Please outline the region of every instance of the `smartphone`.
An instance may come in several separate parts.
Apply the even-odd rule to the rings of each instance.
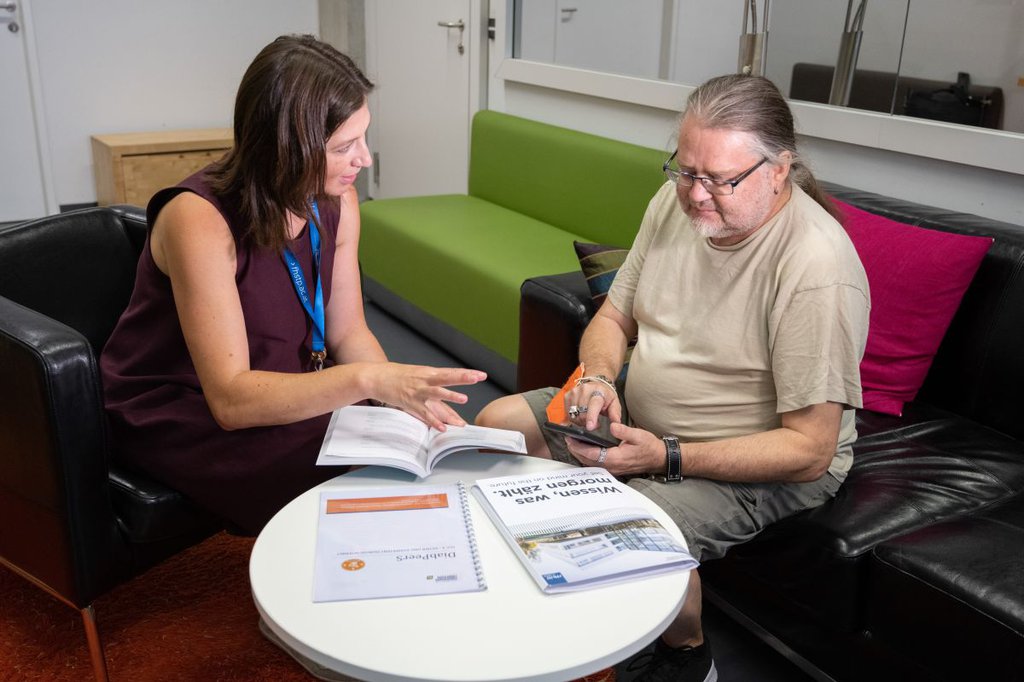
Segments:
[[[606,416],[601,415],[596,429],[592,431],[586,430],[584,426],[578,425],[570,422],[564,423],[556,423],[548,421],[543,424],[545,429],[592,444],[604,447],[614,447],[620,444],[620,440],[610,433],[610,421]]]

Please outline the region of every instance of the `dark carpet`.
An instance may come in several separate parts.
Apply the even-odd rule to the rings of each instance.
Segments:
[[[254,540],[221,533],[178,555],[97,600],[94,604],[111,680],[237,680],[268,681],[309,680],[310,676],[288,656],[261,636],[248,582],[248,559]],[[92,672],[82,622],[77,612],[0,566],[0,680],[53,682],[92,679]]]

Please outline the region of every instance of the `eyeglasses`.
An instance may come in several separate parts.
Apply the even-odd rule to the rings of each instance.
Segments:
[[[710,194],[722,196],[733,194],[735,187],[767,161],[767,157],[763,158],[754,165],[734,178],[727,180],[719,180],[704,176],[699,176],[676,169],[670,168],[671,162],[676,158],[677,152],[673,153],[663,165],[663,171],[668,179],[681,187],[691,188],[698,179]]]

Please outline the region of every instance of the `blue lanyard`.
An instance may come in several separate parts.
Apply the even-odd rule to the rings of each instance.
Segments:
[[[325,318],[320,267],[320,237],[314,221],[310,220],[308,226],[316,276],[316,285],[314,299],[310,302],[310,296],[302,270],[297,258],[290,249],[285,248],[284,257],[298,297],[312,324],[312,358],[315,370],[320,371],[326,358],[325,343]],[[315,200],[311,207],[318,223],[321,219]]]

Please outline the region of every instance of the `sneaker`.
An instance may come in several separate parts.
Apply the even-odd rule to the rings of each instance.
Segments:
[[[636,656],[626,667],[626,672],[636,675],[630,678],[634,682],[717,682],[718,676],[707,640],[697,647],[686,646],[675,648],[669,647],[659,637],[653,649]]]

